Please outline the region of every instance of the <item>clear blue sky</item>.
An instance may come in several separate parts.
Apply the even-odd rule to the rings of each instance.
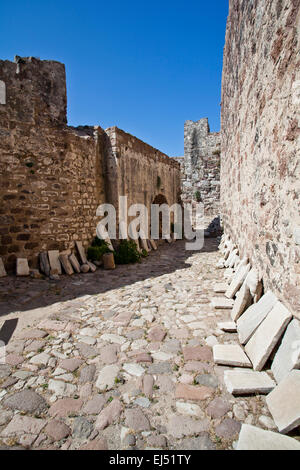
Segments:
[[[208,116],[212,131],[218,131],[220,126],[220,100],[222,63],[228,0],[217,0],[209,2],[200,0],[181,1],[173,0],[150,1],[124,0],[105,1],[99,0],[82,1],[74,0],[0,0],[0,58],[13,60],[14,55],[31,56],[60,61],[66,64],[68,99],[68,121],[70,125],[99,125],[104,128],[115,125],[136,136],[171,156],[183,155],[183,128],[185,119],[197,120]]]

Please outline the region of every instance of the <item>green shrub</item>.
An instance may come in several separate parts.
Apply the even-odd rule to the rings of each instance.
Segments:
[[[141,254],[143,258],[144,257],[147,257],[148,255],[148,254],[147,250],[143,249],[142,250]]]
[[[115,263],[118,264],[124,264],[135,263],[140,260],[141,256],[141,255],[138,250],[136,244],[133,240],[122,240],[119,245],[115,253]]]
[[[101,261],[103,254],[111,252],[107,242],[96,237],[93,241],[91,245],[88,249],[87,252],[88,259],[92,261]]]

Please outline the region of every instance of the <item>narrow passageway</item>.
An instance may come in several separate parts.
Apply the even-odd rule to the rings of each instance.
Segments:
[[[40,289],[39,308],[29,312],[21,302],[14,312],[21,322],[7,345],[6,363],[0,366],[0,438],[2,446],[50,449],[231,449],[238,435],[242,421],[271,429],[273,425],[263,397],[235,398],[226,391],[223,382],[224,367],[213,364],[212,345],[219,343],[234,343],[237,335],[225,333],[217,328],[217,322],[230,318],[227,310],[214,310],[210,303],[215,294],[213,288],[215,282],[222,281],[222,272],[215,267],[219,256],[216,239],[208,239],[202,252],[184,251],[184,241],[162,246],[140,264],[119,267],[113,272],[98,271],[93,275],[64,276],[56,286],[61,291],[51,306],[52,293],[47,291],[48,281],[44,281],[44,290]],[[42,281],[27,280],[27,292],[38,291]],[[6,311],[1,318],[1,325],[14,314]],[[17,303],[18,298],[15,290],[7,305]],[[50,314],[40,316],[44,306]],[[0,291],[5,294],[3,283]]]

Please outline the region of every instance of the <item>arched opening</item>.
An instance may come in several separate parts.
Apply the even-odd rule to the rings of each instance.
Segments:
[[[156,195],[151,204],[155,204],[160,206],[164,204],[168,205],[168,202],[166,198],[163,194],[160,194]],[[159,242],[157,243],[165,241],[162,237],[163,233],[163,216],[162,212],[159,212],[159,239],[154,241]],[[173,214],[171,214],[171,219],[173,216]],[[173,223],[172,219],[171,221],[171,225]]]

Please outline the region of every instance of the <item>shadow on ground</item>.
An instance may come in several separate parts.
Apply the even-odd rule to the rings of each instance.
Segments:
[[[118,266],[112,271],[98,270],[94,273],[68,275],[62,275],[59,281],[52,281],[44,279],[18,278],[14,276],[10,276],[0,279],[0,317],[13,312],[22,312],[51,305],[58,302],[63,302],[76,299],[86,295],[90,295],[104,293],[110,290],[118,289],[137,282],[171,273],[177,270],[190,268],[188,259],[196,253],[206,253],[217,251],[218,238],[205,239],[205,245],[201,251],[185,251],[185,241],[178,241],[169,245],[165,243],[161,244],[156,252],[152,251],[147,258],[138,264]]]

